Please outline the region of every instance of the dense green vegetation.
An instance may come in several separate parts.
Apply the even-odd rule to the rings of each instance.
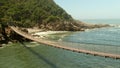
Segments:
[[[43,30],[66,31],[84,31],[85,29],[92,28],[98,28],[106,26],[107,25],[90,25],[83,23],[79,21],[76,21],[60,7],[52,0],[0,0],[0,36],[1,34],[0,39],[0,44],[1,42],[4,43],[8,43],[10,41],[14,42],[23,40],[26,41],[27,41],[26,39],[13,32],[8,26],[8,25],[12,25],[20,27],[38,27],[42,29]]]
[[[5,23],[3,24],[10,23],[20,26],[29,27],[37,26],[43,24],[55,22],[66,21],[71,21],[72,19],[72,17],[68,14],[61,8],[52,0],[0,0],[0,23]]]

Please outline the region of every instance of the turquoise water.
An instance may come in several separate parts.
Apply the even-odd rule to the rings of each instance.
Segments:
[[[22,44],[16,43],[18,44],[11,44],[11,46],[8,46],[2,49],[0,49],[0,68],[120,68],[120,60],[110,59],[112,58],[107,58],[96,56],[88,55],[80,53],[77,53],[69,51],[64,50],[51,47],[45,46],[41,44],[35,43],[26,43]],[[32,47],[29,47],[30,46]]]
[[[86,54],[73,52],[65,50],[52,47],[51,47],[41,44],[37,43],[25,42],[24,43],[20,43],[8,44],[8,46],[1,48],[0,49],[0,68],[120,68],[120,59],[116,60],[116,59],[100,57],[98,56],[88,55]],[[84,32],[72,32],[61,34],[55,34],[48,36],[48,39],[54,41],[58,42],[58,44],[62,44],[63,46],[67,46],[75,48],[81,48],[83,49],[95,51],[102,52],[110,53],[115,54],[120,54],[120,36],[119,38],[120,32],[120,27],[111,27],[107,28],[102,28],[98,29],[88,30]]]
[[[85,20],[81,20],[84,22],[97,24],[119,24],[120,26],[120,19],[83,19]]]
[[[62,44],[63,44],[67,45],[69,42],[69,46],[76,48],[80,48],[93,51],[103,52],[115,54],[120,54],[120,36],[119,38],[120,32],[120,28],[118,27],[113,27],[109,28],[105,28],[90,30],[83,32],[75,32],[74,34],[67,36],[62,39],[65,43],[62,42]]]

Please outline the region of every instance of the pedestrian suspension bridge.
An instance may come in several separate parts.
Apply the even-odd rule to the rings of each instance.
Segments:
[[[75,52],[88,54],[96,56],[101,56],[107,58],[109,58],[120,59],[120,55],[107,53],[100,52],[92,51],[81,49],[73,48],[65,46],[63,46],[59,44],[56,42],[51,41],[42,39],[40,38],[35,38],[31,35],[27,33],[24,32],[17,27],[11,26],[9,26],[13,31],[22,36],[26,38],[34,41],[39,43],[44,44],[47,46],[49,46],[62,49],[71,51]]]

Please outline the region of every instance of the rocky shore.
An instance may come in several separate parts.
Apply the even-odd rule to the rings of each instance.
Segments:
[[[29,28],[25,28],[19,27],[22,31],[30,33],[28,32],[44,31],[42,32],[49,31],[85,31],[87,29],[92,29],[96,28],[109,27],[109,25],[95,24],[94,25],[92,24],[78,23],[68,23],[66,22],[65,24],[65,22],[61,24],[56,23],[58,24],[48,24],[43,26],[42,24],[41,27],[42,28],[36,28],[38,29],[32,28],[27,29]],[[13,43],[18,42],[29,41],[31,41],[17,34],[13,31],[7,26],[8,27],[4,27],[4,29],[2,28],[0,28],[0,47],[2,47],[2,44],[8,44],[9,42]]]
[[[17,34],[8,27],[3,28],[6,30],[4,32],[1,28],[0,31],[0,47],[5,46],[2,44],[14,43],[24,41],[29,41],[29,40]]]

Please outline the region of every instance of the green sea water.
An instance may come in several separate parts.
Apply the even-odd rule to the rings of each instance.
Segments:
[[[80,53],[76,53],[74,52],[68,51],[61,49],[59,49],[43,45],[44,44],[32,43],[26,43],[20,44],[22,43],[18,43],[14,44],[9,44],[9,46],[0,49],[0,68],[120,68],[120,60],[110,59],[112,58],[107,58],[96,56],[88,55]]]
[[[47,46],[42,44],[36,43],[26,42],[22,42],[24,43],[16,43],[8,44],[1,48],[0,49],[0,68],[120,68],[120,59],[115,59],[102,57],[96,56],[80,53],[78,53],[61,49],[56,48]],[[99,29],[88,30],[84,32],[72,32],[60,34],[52,34],[46,37],[48,38],[45,39],[48,39],[52,41],[58,42],[58,44],[63,44],[61,45],[66,46],[74,48],[80,48],[88,50],[110,53],[115,54],[119,54],[120,56],[120,27],[111,27],[107,28],[103,28]],[[113,21],[109,21],[112,23],[110,24],[114,24]],[[119,24],[119,22],[117,19],[117,24]],[[103,22],[105,22],[104,20]]]

